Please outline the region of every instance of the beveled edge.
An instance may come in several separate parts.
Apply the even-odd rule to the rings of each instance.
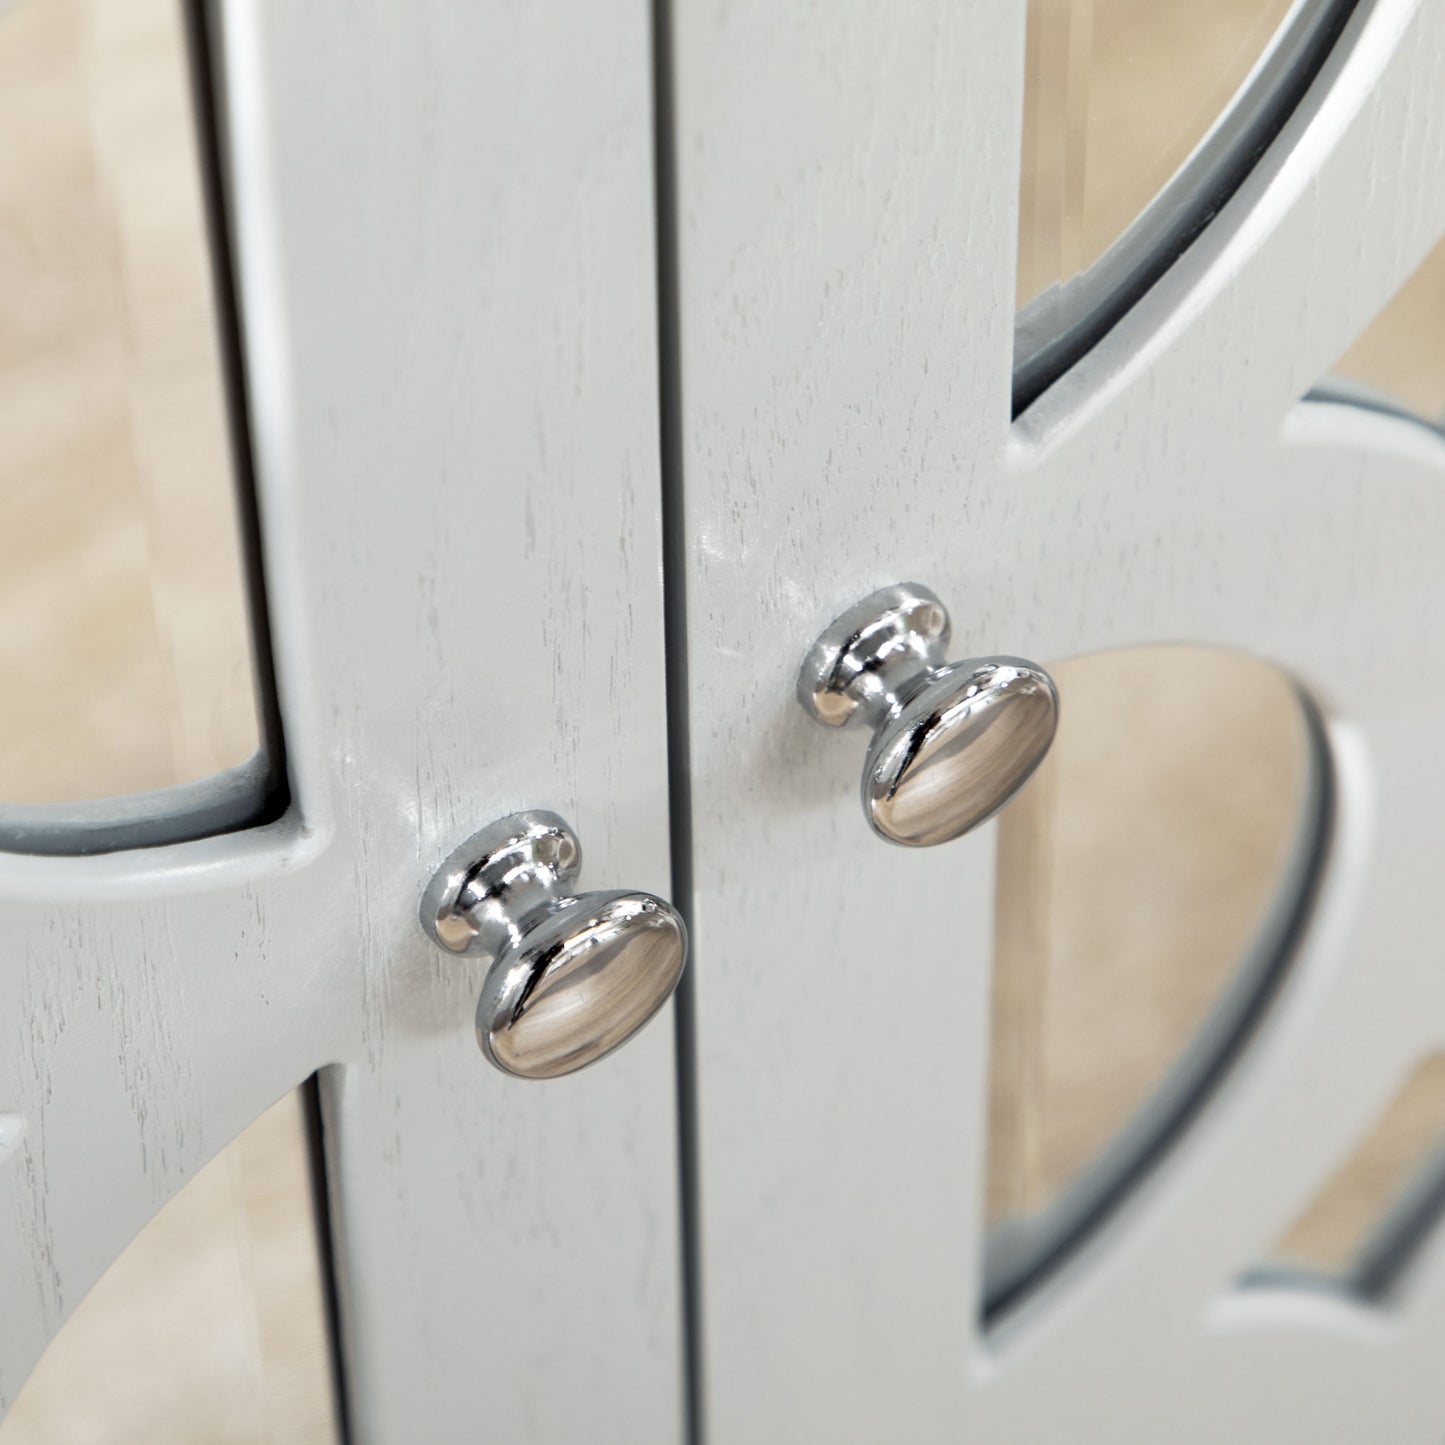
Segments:
[[[1297,0],[1227,105],[1179,169],[1090,267],[1045,289],[1015,313],[1011,408],[1015,421],[1116,326],[1152,286],[1182,257],[1258,164],[1265,151],[1298,108],[1358,8],[1360,0]]]
[[[285,803],[277,804],[277,760],[265,742],[248,759],[237,765],[188,781],[140,793],[71,802],[24,804],[0,803],[0,852],[19,855],[73,857],[165,847],[261,826],[283,815]]]

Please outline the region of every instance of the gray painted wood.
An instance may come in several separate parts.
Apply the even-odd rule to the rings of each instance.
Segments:
[[[1437,753],[1445,447],[1412,424],[1337,408],[1293,407],[1445,230],[1445,10],[1433,2],[1363,5],[1325,74],[1276,146],[1198,244],[1079,368],[1012,426],[1008,406],[1024,7],[1009,3],[889,7],[743,0],[725,8],[680,7],[676,27],[682,428],[688,550],[703,1319],[712,1441],[1243,1441],[1437,1439],[1445,1392],[1432,1361],[1445,1320],[1445,1249],[1434,1243],[1389,1311],[1235,1287],[1445,1026],[1445,979],[1434,957],[1435,828],[1445,797]],[[891,849],[867,833],[857,803],[861,742],[815,727],[793,703],[793,671],[818,629],[872,587],[907,578],[930,584],[953,608],[956,654],[1007,652],[1047,659],[1180,638],[1255,651],[1298,674],[1327,712],[1341,809],[1321,898],[1289,985],[1242,1063],[1183,1142],[1074,1265],[1000,1332],[983,1336],[977,1314],[993,862],[989,832],[928,853]]]
[[[471,1036],[477,974],[425,944],[414,913],[429,871],[463,835],[518,806],[549,806],[574,822],[585,846],[585,885],[668,889],[647,7],[632,0],[542,8],[492,1],[464,7],[222,6],[238,250],[269,581],[297,806],[275,827],[172,847],[91,858],[0,858],[0,1112],[7,1116],[0,1194],[0,1408],[85,1291],[153,1212],[272,1100],[323,1066],[355,1438],[361,1441],[671,1441],[681,1432],[676,1166],[671,1022],[665,1015],[623,1052],[575,1079],[535,1086],[486,1067]]]

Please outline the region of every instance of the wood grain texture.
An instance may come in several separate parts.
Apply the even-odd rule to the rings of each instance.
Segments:
[[[1434,1053],[1415,1066],[1370,1129],[1273,1246],[1267,1264],[1288,1269],[1298,1269],[1323,1278],[1346,1278],[1391,1212],[1445,1148],[1445,1054]]]
[[[1094,264],[1156,197],[1227,108],[1292,8],[1291,0],[1221,0],[1160,5],[1149,0],[1028,0],[1028,80],[1022,126],[1018,306]]]
[[[1445,1005],[1424,908],[1437,882],[1431,823],[1444,802],[1426,660],[1438,657],[1441,443],[1421,428],[1334,408],[1292,408],[1445,230],[1445,11],[1404,1],[1365,5],[1287,131],[1202,239],[1093,354],[1010,428],[1007,408],[1022,48],[1018,7],[828,8],[799,2],[678,13],[677,66],[684,486],[689,534],[703,1308],[714,1441],[1029,1440],[1434,1440],[1445,1402],[1431,1358],[1445,1321],[1445,1259],[1437,1246],[1418,1262],[1411,1292],[1388,1317],[1318,1299],[1232,1294],[1231,1284],[1287,1225],[1440,1032]],[[861,748],[811,725],[792,701],[793,669],[818,628],[870,588],[909,577],[930,584],[953,608],[957,654],[1003,651],[1054,659],[1123,646],[1185,640],[1255,652],[1300,676],[1328,713],[1341,798],[1323,894],[1289,985],[1249,1051],[1187,1137],[1054,1288],[985,1339],[976,1318],[983,1176],[993,836],[918,855],[887,850],[863,828],[855,795]],[[737,919],[757,942],[738,951]]]
[[[0,1111],[26,1126],[0,1169],[0,1407],[10,1402],[45,1343],[141,1225],[232,1137],[295,1084],[328,1064],[326,1102],[356,1440],[676,1441],[681,1429],[675,1121],[670,1020],[662,1018],[624,1052],[574,1080],[532,1087],[487,1069],[471,1037],[477,975],[425,944],[414,913],[428,873],[461,836],[520,805],[554,807],[576,825],[585,847],[584,883],[667,890],[667,858],[647,10],[635,3],[536,8],[499,2],[466,7],[221,6],[230,162],[266,554],[296,807],[275,827],[105,859],[0,859]]]
[[[1217,1008],[1268,925],[1279,895],[1298,886],[1292,863],[1301,831],[1313,818],[1310,730],[1294,686],[1284,674],[1248,654],[1176,646],[1131,649],[1068,659],[1049,668],[1068,705],[1046,762],[999,819],[991,1029],[987,1184],[988,1224],[1038,1213],[1102,1156],[1161,1085]]]
[[[1445,314],[1445,245],[1437,245],[1374,321],[1332,368],[1333,373],[1364,383],[1439,425],[1445,418],[1445,350],[1440,343],[1440,317]]]
[[[334,1445],[338,1439],[323,1272],[317,1245],[302,1098],[297,1091],[280,1100],[199,1171],[151,1220],[75,1311],[24,1386],[0,1428],[3,1445]]]
[[[0,17],[0,132],[9,137],[0,160],[0,602],[0,694],[6,706],[0,756],[0,804],[90,799],[168,786],[240,764],[255,752],[259,741],[215,316],[180,4],[169,0],[110,5],[91,0],[21,0]]]

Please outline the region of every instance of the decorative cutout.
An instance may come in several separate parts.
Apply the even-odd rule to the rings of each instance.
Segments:
[[[1178,258],[1236,189],[1299,102],[1354,8],[1354,0],[1205,0],[1163,5],[1153,0],[1030,0],[1021,173],[1013,409],[1018,414],[1081,357]]]
[[[0,16],[0,251],[4,254],[5,298],[0,308],[0,691],[6,710],[0,738],[0,805],[56,805],[149,792],[239,769],[260,747],[250,633],[228,430],[227,404],[183,12],[175,0],[20,0]],[[0,845],[29,849],[21,834],[44,829],[45,818],[0,809]],[[156,806],[183,810],[198,803],[188,793],[161,800]]]
[[[1445,243],[1437,246],[1333,369],[1331,377],[1312,394],[1316,399],[1353,402],[1411,415],[1445,430],[1445,338],[1440,319],[1445,316]]]
[[[0,1428],[0,1445],[52,1445],[66,1441],[104,1441],[106,1445],[150,1445],[160,1440],[335,1445],[339,1442],[324,1281],[315,1216],[305,1090],[282,1099],[193,1177],[143,1230],[76,1309],[26,1382]]]
[[[1110,1205],[1180,1128],[1241,1040],[1276,980],[1312,886],[1327,818],[1327,774],[1318,722],[1292,682],[1277,669],[1248,655],[1206,648],[1160,646],[1072,659],[1052,669],[1061,697],[1060,727],[1050,758],[1000,819],[987,1182],[984,1313],[992,1316],[1043,1275],[1108,1212]]]
[[[1376,1299],[1390,1290],[1445,1207],[1445,1053],[1435,1053],[1416,1066],[1373,1127],[1274,1246],[1269,1262],[1246,1277],[1249,1284],[1314,1284]]]

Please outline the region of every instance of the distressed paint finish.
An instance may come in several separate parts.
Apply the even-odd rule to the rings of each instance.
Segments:
[[[1011,427],[1008,406],[1024,7],[1006,2],[904,7],[745,0],[722,8],[679,7],[675,37],[683,466],[688,552],[703,1322],[712,1441],[1010,1441],[1435,1440],[1445,1401],[1433,1355],[1445,1324],[1445,1255],[1437,1241],[1389,1311],[1231,1288],[1327,1175],[1423,1051],[1445,1035],[1445,980],[1431,943],[1444,777],[1437,761],[1445,446],[1410,423],[1295,402],[1367,323],[1445,228],[1445,7],[1415,0],[1367,0],[1287,130],[1201,240],[1088,359]],[[1245,1059],[1187,1137],[1068,1271],[987,1339],[977,1324],[993,834],[923,853],[886,848],[858,817],[859,747],[810,723],[792,699],[795,667],[820,626],[875,586],[922,580],[951,606],[957,656],[1007,652],[1042,659],[1176,638],[1252,650],[1296,672],[1327,712],[1341,811],[1318,907],[1291,980]]]
[[[0,1407],[89,1286],[157,1207],[269,1102],[328,1064],[324,1093],[353,1425],[357,1440],[676,1441],[681,1429],[675,1122],[670,1014],[583,1076],[539,1087],[487,1068],[472,1038],[476,972],[426,945],[414,915],[422,885],[450,846],[491,818],[526,805],[556,808],[579,829],[586,885],[668,889],[647,6],[639,4],[352,6],[247,0],[221,7],[231,180],[269,582],[297,806],[275,827],[166,849],[87,859],[0,858]]]

